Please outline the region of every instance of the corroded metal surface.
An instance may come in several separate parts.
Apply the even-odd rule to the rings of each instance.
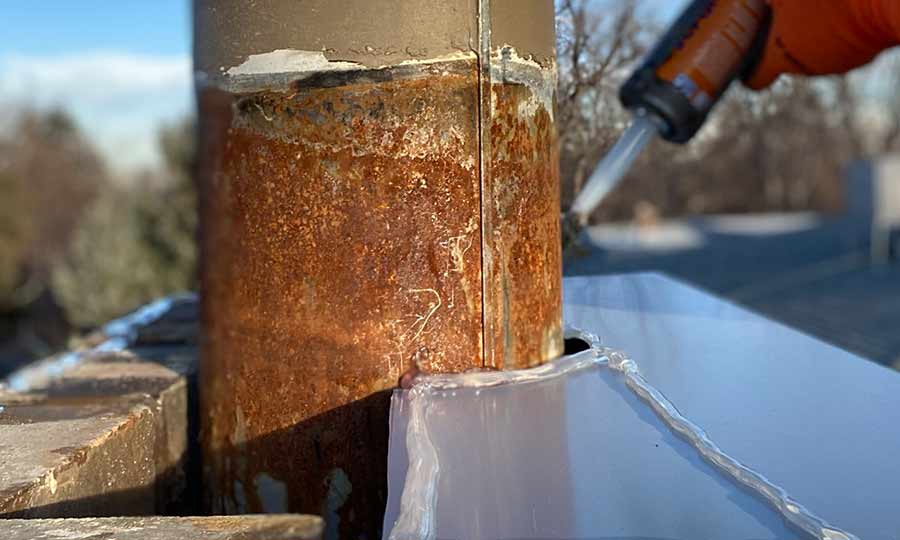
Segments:
[[[515,58],[512,50],[502,49],[494,55],[489,72],[490,80],[484,82],[484,173],[482,178],[484,225],[483,250],[491,256],[485,260],[484,281],[485,315],[485,364],[500,369],[515,369],[535,366],[562,354],[561,255],[559,241],[559,180],[557,138],[553,121],[555,86],[554,65],[545,66]]]
[[[219,366],[210,376],[236,368],[243,376],[237,387],[258,397],[256,383],[268,377],[274,382],[327,380],[328,388],[306,388],[319,399],[299,405],[303,418],[392,385],[414,362],[427,371],[458,371],[480,366],[481,328],[479,217],[476,120],[469,112],[474,105],[474,72],[464,69],[451,74],[445,67],[435,76],[327,88],[301,89],[292,94],[262,93],[235,98],[235,110],[219,164],[203,189],[209,206],[205,242],[204,291],[206,303],[231,316],[205,318],[210,357],[243,362]],[[286,384],[271,389],[295,398],[297,389]]]
[[[497,74],[478,57],[484,53],[470,42],[461,55],[372,68],[334,62],[306,51],[296,57],[314,63],[262,73],[251,69],[210,75],[200,89],[202,352],[203,445],[211,511],[232,513],[291,511],[322,514],[328,523],[325,537],[378,537],[380,533],[385,491],[389,391],[406,371],[451,372],[485,368],[506,369],[539,364],[561,353],[558,179],[553,118],[553,70],[532,61],[506,62]],[[471,3],[471,18],[488,6],[488,0]]]
[[[389,72],[349,80],[333,88],[297,87],[292,93],[264,92],[236,97],[210,119],[227,131],[213,136],[223,144],[207,154],[216,158],[204,175],[203,296],[204,335],[202,376],[208,468],[218,489],[211,508],[228,512],[267,511],[342,512],[340,519],[345,531],[378,530],[385,494],[369,487],[384,485],[387,436],[387,396],[378,392],[393,387],[402,373],[414,365],[429,371],[460,371],[481,366],[482,339],[477,115],[477,73],[471,62],[431,66],[414,76],[395,77]],[[200,100],[210,107],[220,95],[213,90]]]

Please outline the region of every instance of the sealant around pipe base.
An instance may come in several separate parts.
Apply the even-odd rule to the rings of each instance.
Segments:
[[[529,370],[424,376],[409,390],[395,393],[391,407],[390,494],[385,521],[385,537],[394,540],[452,538],[570,538],[621,534],[622,513],[636,513],[629,536],[693,538],[724,534],[726,538],[760,534],[760,523],[779,538],[796,533],[821,540],[853,540],[857,537],[826,522],[761,474],[733,458],[715,444],[704,430],[684,417],[672,403],[642,376],[635,361],[620,351],[603,348],[592,335],[572,330],[566,334],[590,341],[590,349]],[[670,519],[673,504],[659,503],[678,490],[639,481],[653,476],[656,460],[633,461],[641,452],[615,454],[615,448],[631,444],[628,425],[635,418],[610,416],[623,401],[644,408],[637,416],[648,423],[647,411],[690,446],[711,467],[685,482],[684,488],[715,493],[727,479],[757,497],[755,502],[734,494],[711,501],[691,515]],[[780,523],[759,506],[764,502],[782,518]],[[715,530],[712,523],[728,523],[728,530]],[[677,522],[677,530],[663,530]]]

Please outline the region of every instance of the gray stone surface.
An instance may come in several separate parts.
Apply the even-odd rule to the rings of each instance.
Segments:
[[[182,295],[159,300],[105,326],[102,332],[86,340],[82,348],[32,364],[0,382],[0,516],[37,518],[190,513],[197,505],[197,497],[188,490],[191,423],[189,385],[195,372],[196,296]]]
[[[12,520],[0,521],[0,536],[6,540],[180,540],[313,540],[321,538],[322,522],[319,517],[299,515],[276,515],[256,516],[210,517],[157,517],[111,518]]]
[[[0,414],[0,515],[7,517],[55,517],[153,514],[163,512],[170,501],[176,500],[184,487],[183,461],[187,450],[187,388],[185,379],[163,366],[117,355],[98,355],[27,393],[6,393],[0,397],[4,409]]]

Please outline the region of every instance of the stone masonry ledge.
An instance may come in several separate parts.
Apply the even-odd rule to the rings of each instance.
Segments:
[[[197,302],[193,294],[162,299],[105,326],[72,351],[34,363],[0,381],[0,519],[0,537],[4,540],[72,539],[158,540],[167,539],[214,540],[293,540],[320,539],[323,521],[315,516],[286,515],[210,517],[162,517],[158,515],[185,516],[200,508],[196,452],[192,437],[195,432]]]
[[[195,367],[196,299],[188,296],[161,300],[106,326],[83,347],[28,366],[0,382],[0,518],[53,518],[189,514],[195,508],[187,505],[189,445],[189,385]],[[9,528],[16,522],[0,520],[0,538],[10,538]]]
[[[147,517],[123,518],[44,519],[27,520],[15,519],[0,521],[3,540],[73,540],[103,539],[128,540],[162,540],[179,539],[202,540],[318,540],[321,536],[323,524],[321,519],[313,516],[291,515],[251,515],[245,516],[213,517]]]
[[[25,393],[0,393],[4,409],[0,416],[0,517],[64,517],[130,515],[148,515],[165,512],[170,502],[178,500],[184,490],[184,461],[187,450],[187,393],[185,379],[164,366],[127,358],[121,353],[94,354],[84,363],[73,367],[45,386]]]

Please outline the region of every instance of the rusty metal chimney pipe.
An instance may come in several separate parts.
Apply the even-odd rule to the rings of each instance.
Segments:
[[[282,1],[196,0],[195,5],[195,60],[200,123],[201,262],[202,308],[201,419],[209,509],[222,513],[290,511],[324,514],[330,536],[375,538],[379,533],[386,494],[387,408],[389,392],[403,372],[415,366],[427,372],[458,372],[473,368],[511,369],[537,365],[562,353],[558,170],[554,117],[555,89],[553,0],[332,0]]]

